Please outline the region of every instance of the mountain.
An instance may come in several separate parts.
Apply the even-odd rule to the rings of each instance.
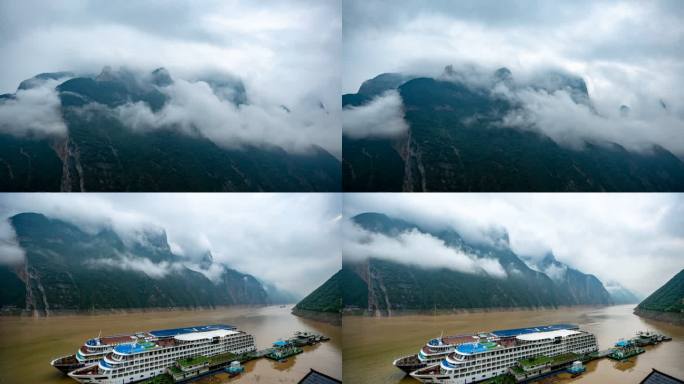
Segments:
[[[57,85],[61,106],[61,114],[68,129],[66,135],[58,137],[19,137],[0,132],[0,190],[5,191],[299,191],[339,191],[341,187],[340,161],[320,147],[312,147],[308,153],[292,154],[278,147],[271,148],[248,146],[238,149],[229,149],[219,146],[198,132],[194,135],[183,133],[171,126],[143,132],[126,125],[112,111],[116,108],[129,103],[144,103],[153,111],[160,111],[169,100],[162,88],[174,82],[166,69],[160,68],[145,76],[139,76],[125,70],[115,71],[107,67],[98,76],[73,77]],[[213,77],[204,80],[218,97],[238,105],[248,103],[244,86],[238,79]],[[47,78],[64,78],[68,73],[43,74],[22,83],[23,88]],[[0,98],[0,103],[9,102],[14,96],[10,94]]]
[[[615,304],[632,304],[639,303],[640,299],[631,291],[621,285],[617,282],[613,281],[609,281],[604,285],[610,294],[612,299]]]
[[[298,316],[340,324],[341,320],[340,315],[342,307],[342,292],[343,276],[344,272],[340,270],[297,304],[293,309],[292,313]]]
[[[502,127],[503,118],[523,107],[499,94],[500,84],[512,84],[511,70],[502,67],[485,81],[475,82],[448,66],[439,78],[407,76],[399,74],[383,74],[365,82],[357,93],[343,95],[343,108],[351,108],[365,105],[389,89],[397,89],[403,101],[404,120],[410,125],[407,133],[391,138],[374,137],[358,138],[343,135],[343,190],[348,191],[648,191],[684,191],[684,161],[665,149],[655,145],[650,153],[630,152],[618,144],[587,142],[582,149],[568,148],[535,131]],[[585,82],[579,77],[561,73],[548,72],[532,79],[528,89],[550,91],[565,90],[574,102],[585,105],[595,113]]]
[[[416,264],[410,265],[391,260],[370,257],[359,260],[345,256],[343,266],[345,284],[344,303],[346,310],[362,310],[372,313],[384,314],[397,310],[419,310],[424,311],[487,308],[507,308],[520,307],[529,308],[587,304],[604,305],[613,303],[610,296],[597,278],[565,266],[564,276],[552,278],[545,273],[531,268],[509,248],[507,233],[493,233],[490,243],[475,243],[467,240],[454,230],[445,228],[437,229],[427,229],[413,223],[377,213],[363,213],[352,218],[354,224],[369,232],[394,238],[402,234],[415,232],[432,236],[442,241],[446,246],[482,260],[484,258],[497,261],[505,272],[504,278],[476,272],[470,273],[444,267],[428,267],[420,266],[421,255],[415,255]],[[547,262],[561,264],[554,260]]]
[[[163,230],[148,230],[137,233],[134,239],[122,238],[110,228],[87,232],[73,224],[34,213],[23,213],[11,217],[10,221],[17,235],[18,243],[25,252],[25,260],[20,266],[0,266],[0,308],[10,311],[23,311],[49,315],[52,311],[116,309],[162,307],[212,307],[222,305],[251,304],[267,304],[272,301],[263,285],[251,275],[240,273],[221,264],[221,274],[212,281],[203,273],[203,269],[172,253]]]
[[[681,325],[684,325],[684,270],[682,270],[657,290],[640,303],[635,310],[634,313],[642,317],[669,322]]]
[[[556,260],[552,253],[547,253],[544,257],[532,265],[528,262],[528,266],[547,275],[553,280],[557,287],[568,294],[572,298],[574,302],[585,304],[604,304],[614,302],[613,297],[599,279],[592,275],[584,273]]]

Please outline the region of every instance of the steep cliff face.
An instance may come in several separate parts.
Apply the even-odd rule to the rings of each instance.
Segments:
[[[618,144],[587,141],[581,149],[562,146],[534,129],[516,129],[503,126],[504,117],[522,108],[515,101],[502,97],[499,92],[504,84],[511,88],[513,74],[505,68],[499,69],[486,81],[477,84],[448,66],[440,77],[432,78],[418,78],[396,74],[383,74],[365,82],[358,93],[343,95],[343,107],[348,108],[366,105],[387,89],[397,89],[403,102],[404,118],[409,127],[408,133],[389,138],[368,137],[356,138],[345,135],[343,140],[343,185],[347,191],[684,191],[684,161],[658,145],[649,153],[639,153],[627,150]],[[585,82],[579,77],[553,72],[538,75],[527,86],[529,90],[549,92],[565,91],[574,103],[585,106],[595,113]]]
[[[421,261],[430,255],[415,254],[415,261],[410,264],[374,257],[345,259],[342,270],[347,286],[352,287],[343,295],[345,308],[349,310],[362,310],[376,314],[389,314],[397,310],[446,310],[525,307],[529,308],[574,305],[607,305],[612,303],[610,295],[596,277],[568,267],[552,258],[547,257],[548,269],[532,268],[509,248],[507,233],[492,234],[498,238],[490,245],[470,242],[451,229],[427,229],[410,222],[375,213],[364,213],[352,218],[355,224],[372,233],[380,233],[393,238],[409,232],[427,234],[444,242],[447,247],[472,255],[476,259],[483,257],[498,262],[505,272],[497,276],[474,272],[465,272],[446,267],[431,267],[421,266]],[[548,276],[552,266],[558,268],[563,267],[563,273]]]
[[[11,223],[15,230],[19,244],[25,250],[26,256],[23,265],[11,268],[6,266],[0,267],[0,274],[6,278],[2,280],[1,302],[4,309],[14,308],[49,315],[52,311],[116,309],[156,307],[209,307],[221,305],[248,304],[268,304],[270,299],[262,284],[253,277],[221,265],[222,271],[217,280],[213,281],[206,277],[201,268],[190,269],[185,260],[171,252],[164,231],[156,229],[141,232],[133,239],[124,239],[111,229],[102,229],[89,233],[72,224],[33,213],[22,213],[11,218]]]

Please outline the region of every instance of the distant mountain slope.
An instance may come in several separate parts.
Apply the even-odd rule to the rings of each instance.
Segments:
[[[0,305],[6,310],[20,310],[48,314],[53,311],[68,310],[87,310],[159,307],[209,307],[221,305],[248,304],[269,304],[270,299],[263,286],[253,277],[222,266],[223,271],[215,281],[210,280],[203,274],[200,266],[190,269],[186,261],[171,252],[164,231],[149,231],[138,234],[136,241],[123,239],[112,230],[104,229],[90,234],[69,223],[33,213],[23,213],[10,218],[20,245],[25,250],[26,258],[24,264],[12,268],[0,265]]]
[[[635,310],[635,314],[643,317],[672,322],[678,324],[684,324],[684,269],[678,273],[665,284],[641,302]]]
[[[342,307],[343,277],[343,271],[339,271],[302,300],[293,308],[292,313],[296,315],[317,320],[330,322],[336,324],[340,324],[341,320],[340,315]]]
[[[397,74],[384,74],[365,82],[358,93],[343,95],[343,108],[364,105],[388,89],[397,89],[403,101],[405,119],[410,127],[408,133],[392,138],[361,138],[343,137],[343,188],[347,191],[674,191],[684,191],[684,161],[663,148],[655,146],[650,154],[631,152],[616,144],[587,143],[583,149],[567,148],[536,132],[499,126],[503,117],[520,106],[496,95],[493,89],[469,85],[452,69],[447,68],[441,78],[414,78]],[[536,80],[532,89],[567,90],[574,102],[592,107],[584,80],[567,75],[554,73]],[[510,82],[511,72],[503,67],[493,75],[493,88],[499,82]]]
[[[609,281],[605,286],[612,298],[615,304],[634,304],[639,303],[640,299],[631,291],[624,287],[618,283],[613,281]]]
[[[483,308],[540,307],[554,307],[566,305],[593,304],[604,305],[612,303],[610,296],[597,278],[567,267],[566,277],[555,281],[544,273],[530,268],[509,248],[507,234],[502,235],[498,246],[470,243],[451,229],[428,230],[415,224],[376,213],[364,213],[354,217],[352,221],[367,231],[393,237],[409,231],[416,231],[433,236],[443,241],[447,246],[478,257],[484,257],[498,261],[506,272],[504,278],[478,273],[468,273],[449,268],[421,267],[421,258],[430,256],[415,254],[415,265],[409,265],[386,259],[372,258],[357,260],[346,258],[342,268],[345,273],[345,287],[351,286],[350,293],[344,295],[344,304],[347,309],[364,309],[371,313],[390,313],[395,310],[446,310]]]
[[[105,69],[99,76],[71,78],[58,86],[62,112],[68,131],[66,137],[52,138],[16,137],[0,132],[0,190],[9,191],[339,191],[341,187],[340,161],[320,147],[313,147],[307,154],[293,154],[276,147],[264,148],[249,146],[239,149],[225,149],[199,134],[193,135],[179,132],[172,126],[147,132],[136,131],[122,123],[111,110],[127,103],[144,102],[154,111],[160,110],[168,100],[160,88],[174,81],[164,69],[158,69],[147,76],[144,81],[124,70],[116,71]],[[241,82],[210,80],[209,84],[217,94],[238,105],[246,103],[244,86]],[[226,95],[225,87],[231,87],[230,95]],[[30,80],[23,83],[31,84],[38,80]]]

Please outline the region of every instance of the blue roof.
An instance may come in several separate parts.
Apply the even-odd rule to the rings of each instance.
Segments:
[[[280,347],[288,345],[288,342],[280,340],[277,341],[273,343],[274,346],[278,346]]]
[[[540,326],[525,328],[502,330],[490,332],[494,335],[500,337],[514,337],[519,335],[532,333],[539,332],[543,332],[559,330],[568,329],[578,329],[579,326],[571,324],[551,324],[553,325]]]
[[[620,347],[626,347],[632,344],[631,343],[629,340],[622,340],[615,343],[615,346]]]
[[[461,353],[468,354],[478,353],[485,352],[488,350],[486,346],[482,344],[478,343],[465,343],[457,346],[457,351]]]
[[[206,325],[190,327],[150,331],[149,333],[153,336],[160,338],[172,337],[177,335],[198,332],[203,332],[223,329],[228,330],[232,330],[236,328],[230,325],[218,324],[214,324],[212,325]]]
[[[113,350],[121,354],[131,354],[140,353],[153,348],[157,346],[153,343],[133,343],[129,344],[122,344],[115,346]]]

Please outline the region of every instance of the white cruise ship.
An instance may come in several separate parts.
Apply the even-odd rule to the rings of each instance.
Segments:
[[[256,351],[253,336],[231,326],[223,325],[205,325],[195,327],[161,330],[138,333],[130,336],[136,341],[116,345],[96,363],[79,368],[68,373],[70,377],[82,383],[113,384],[120,384],[131,383],[147,379],[163,373],[178,360],[199,355],[210,356],[228,352],[239,354]]]
[[[481,334],[477,342],[459,344],[456,349],[438,364],[419,369],[409,374],[413,377],[424,383],[458,384],[473,383],[488,379],[505,373],[520,360],[544,355],[551,357],[567,353],[586,354],[597,351],[598,347],[595,336],[572,325],[554,325],[537,327],[497,331],[486,334]]]
[[[417,354],[410,355],[401,357],[394,360],[393,365],[407,373],[409,373],[421,368],[438,364],[449,354],[453,352],[458,345],[465,343],[479,341],[478,336],[473,334],[467,335],[460,335],[435,338],[428,341]]]
[[[112,351],[114,347],[120,344],[132,343],[136,341],[135,337],[131,335],[114,335],[112,336],[100,337],[89,339],[79,348],[75,354],[60,357],[52,360],[51,365],[66,374],[78,368],[96,363],[108,353]]]

